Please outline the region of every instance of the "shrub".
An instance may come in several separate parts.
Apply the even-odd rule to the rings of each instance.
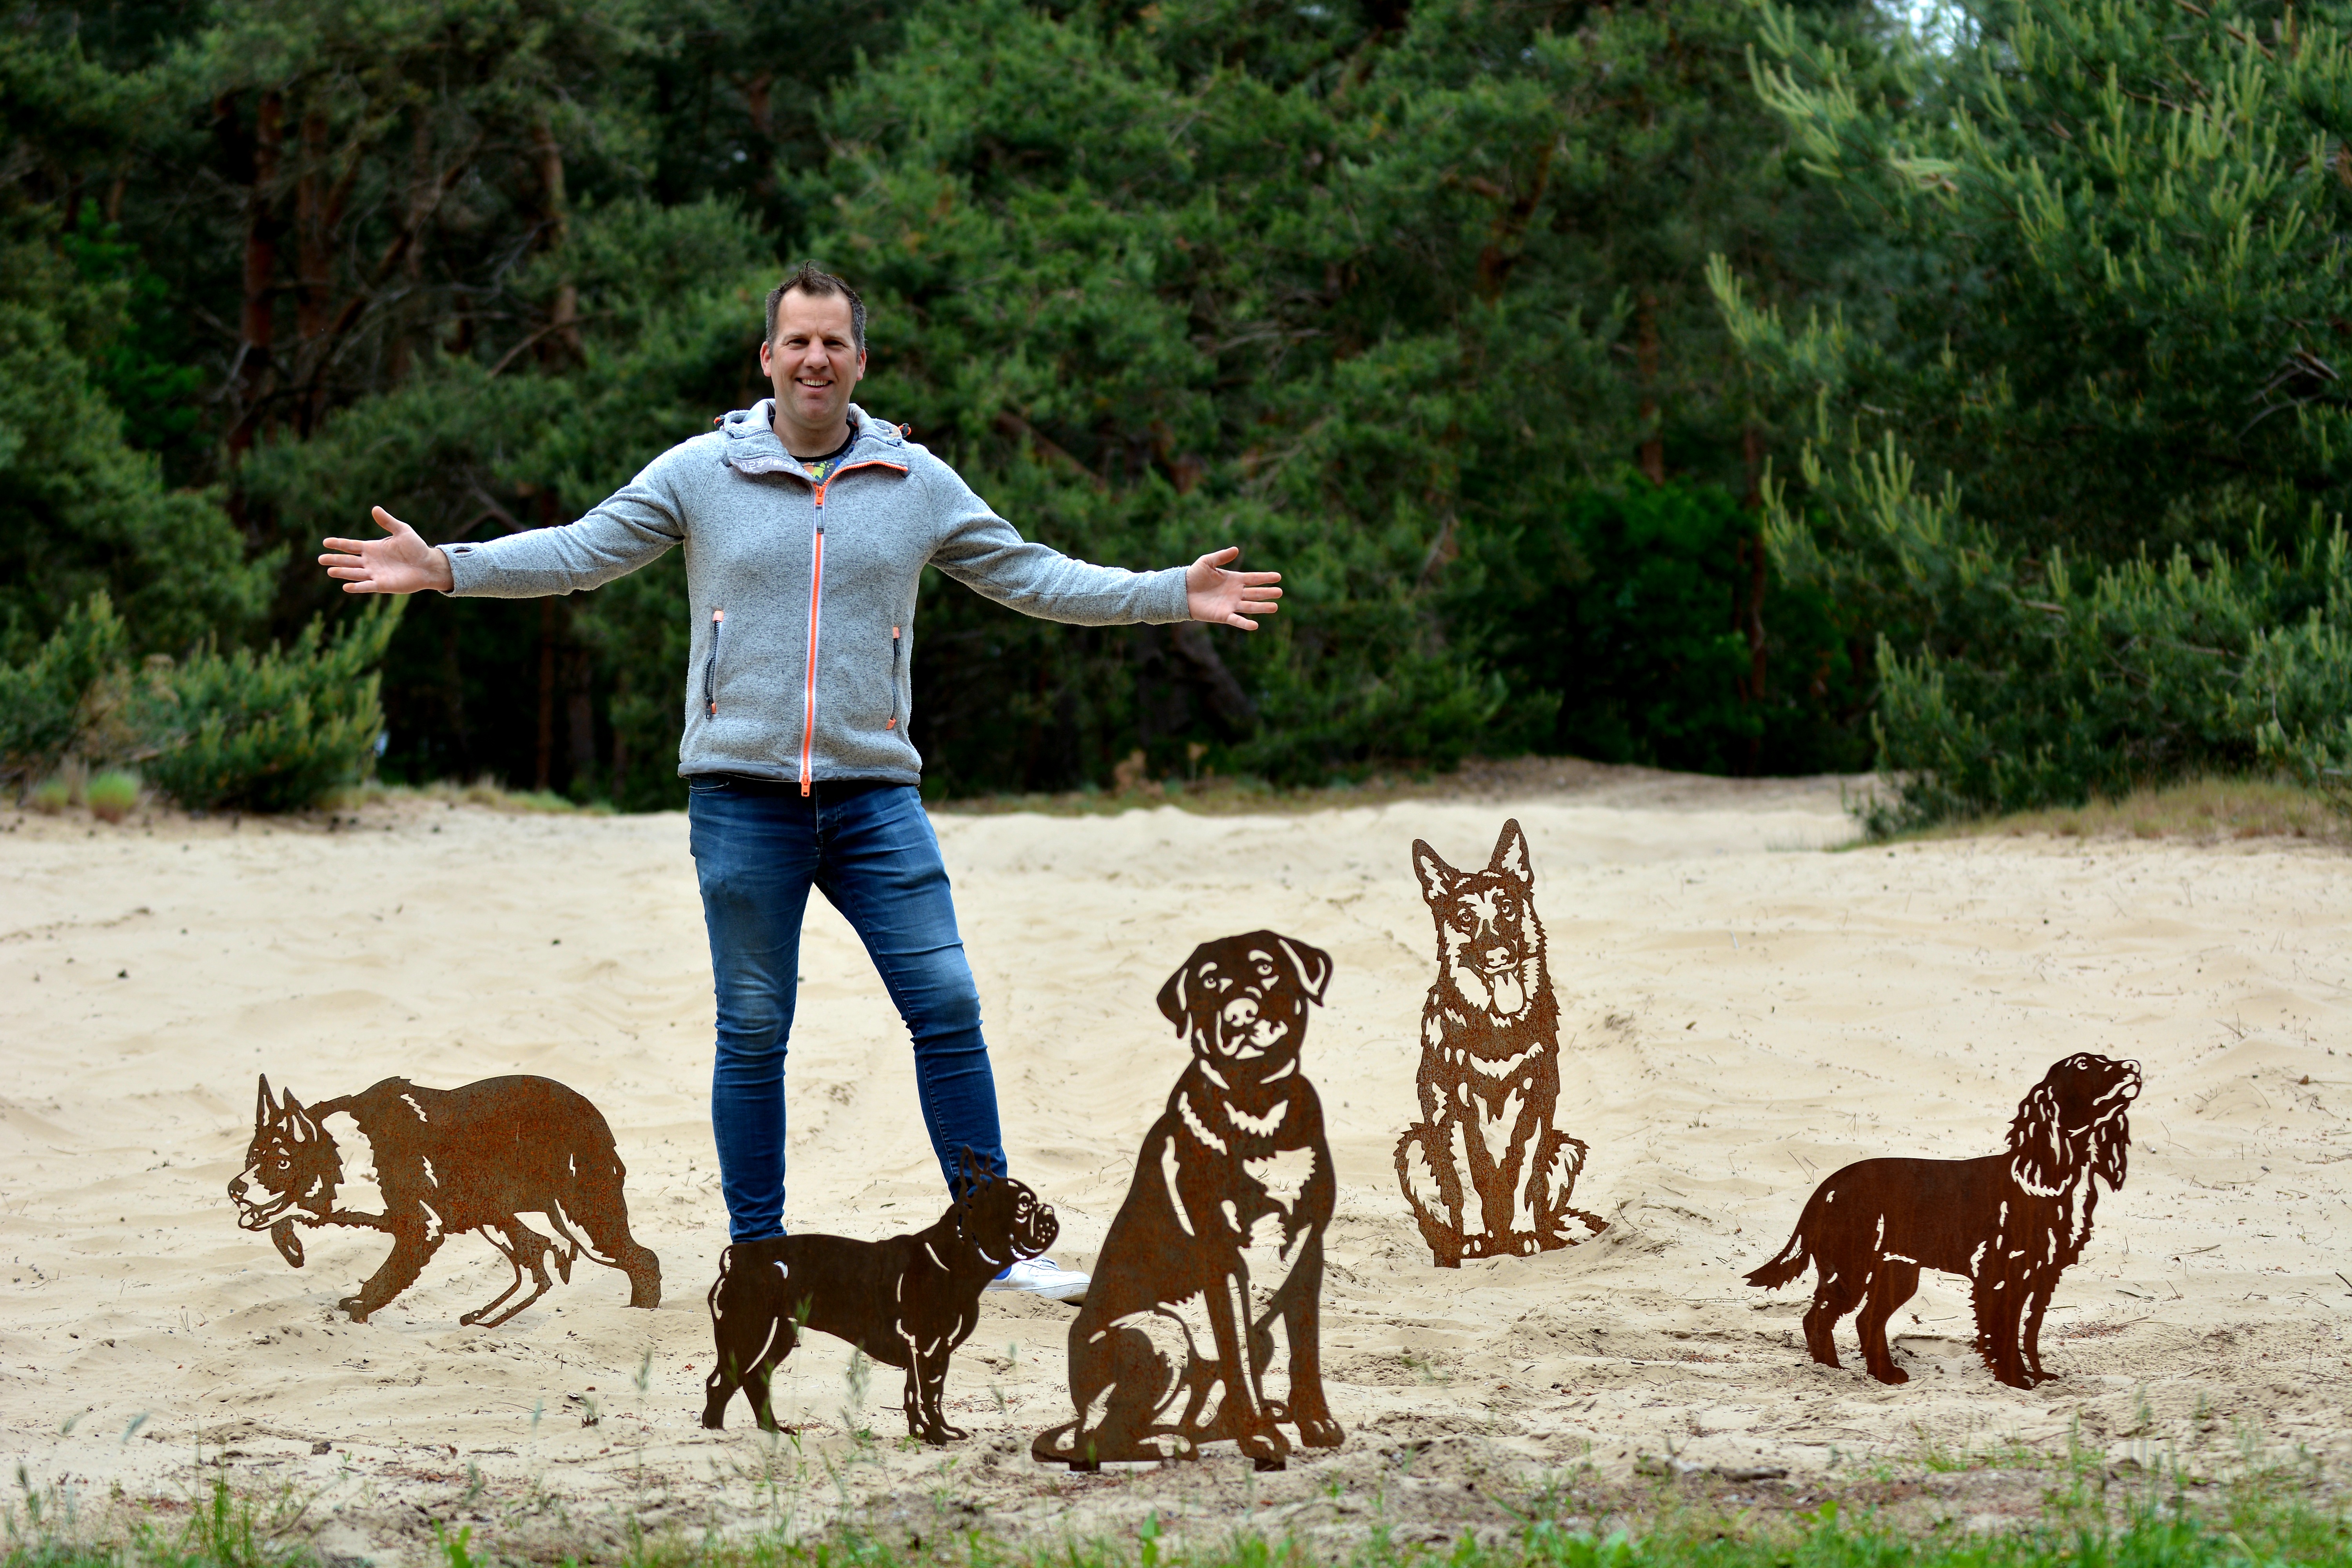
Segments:
[[[377,668],[405,602],[373,604],[322,646],[322,626],[315,619],[288,649],[202,653],[155,677],[141,698],[142,726],[160,748],[146,770],[150,780],[190,809],[233,808],[261,812],[299,809],[367,774],[383,723]]]
[[[2283,556],[2258,531],[2242,557],[2208,551],[2202,563],[2180,549],[2162,563],[2143,559],[2098,572],[2086,584],[2054,552],[2036,580],[2013,570],[1979,573],[1967,616],[1941,623],[1942,653],[1925,647],[1909,658],[1881,642],[1880,765],[1897,778],[1894,798],[1865,807],[1865,824],[1876,834],[1969,816],[2069,805],[2205,773],[2235,773],[2281,766],[2341,799],[2352,752],[2352,639],[2347,537],[2341,525]]]
[[[85,799],[93,815],[109,823],[119,823],[136,806],[141,794],[140,782],[133,775],[118,771],[106,773],[92,779],[84,790]]]
[[[63,623],[24,665],[0,664],[0,783],[24,788],[30,781],[49,776],[94,721],[100,679],[121,661],[126,646],[124,627],[102,592],[68,610]]]

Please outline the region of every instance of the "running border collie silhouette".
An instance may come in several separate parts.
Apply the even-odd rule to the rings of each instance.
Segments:
[[[502,1076],[444,1091],[390,1078],[355,1095],[305,1107],[289,1091],[276,1099],[265,1074],[259,1079],[255,1131],[243,1172],[227,1184],[242,1230],[268,1230],[281,1255],[297,1269],[305,1264],[298,1226],[331,1225],[380,1230],[393,1237],[393,1250],[358,1292],[336,1304],[360,1323],[412,1285],[447,1235],[478,1230],[511,1266],[514,1279],[505,1291],[459,1321],[494,1327],[527,1309],[551,1287],[547,1260],[568,1283],[573,1259],[582,1254],[628,1275],[632,1307],[657,1308],[661,1292],[660,1261],[630,1235],[624,1189],[625,1171],[604,1115],[586,1099],[561,1083],[539,1076]],[[339,1189],[372,1180],[382,1194],[381,1214],[337,1207]],[[350,1173],[328,1122],[340,1118],[369,1160]],[[560,1240],[541,1235],[520,1219],[522,1213],[543,1214]],[[529,1270],[534,1289],[510,1304]]]

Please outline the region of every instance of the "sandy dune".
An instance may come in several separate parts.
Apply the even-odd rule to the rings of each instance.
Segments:
[[[852,1410],[845,1346],[813,1340],[778,1384],[793,1443],[696,1426],[709,1338],[701,1299],[724,1234],[705,1104],[711,1001],[683,818],[541,818],[400,803],[339,827],[0,818],[0,1444],[39,1481],[141,1495],[185,1489],[200,1450],[264,1489],[292,1482],[330,1551],[387,1559],[415,1551],[429,1519],[583,1531],[822,1519],[844,1508],[1047,1531],[1161,1513],[1342,1533],[1377,1514],[1410,1532],[1495,1519],[1493,1482],[1587,1464],[1622,1476],[1646,1453],[1726,1470],[1787,1467],[1793,1489],[1835,1467],[2063,1443],[2212,1468],[2251,1444],[2352,1450],[2347,1249],[2352,886],[2339,853],[2271,844],[2224,848],[2011,840],[1816,853],[1848,836],[1834,784],[1619,784],[1499,805],[1421,802],[1298,816],[941,817],[940,826],[984,998],[1014,1167],[1061,1209],[1065,1261],[1089,1262],[1183,1055],[1151,996],[1196,941],[1266,925],[1327,947],[1338,972],[1307,1047],[1343,1180],[1325,1304],[1325,1356],[1346,1450],[1259,1479],[1229,1452],[1200,1467],[1066,1479],[1027,1460],[1027,1436],[1063,1416],[1063,1308],[992,1304],[950,1379],[950,1415],[979,1436],[947,1455],[900,1447],[896,1374],[878,1370]],[[239,1169],[258,1071],[315,1100],[398,1073],[440,1088],[512,1070],[559,1077],[599,1102],[620,1137],[638,1236],[663,1257],[669,1294],[658,1312],[629,1310],[623,1278],[592,1266],[500,1330],[455,1322],[504,1285],[506,1267],[479,1237],[457,1237],[417,1289],[363,1327],[329,1310],[384,1249],[359,1232],[312,1231],[300,1273],[234,1223],[223,1185]],[[2062,1379],[2029,1394],[2000,1388],[1971,1356],[1963,1288],[1935,1275],[1900,1321],[1907,1388],[1809,1364],[1795,1332],[1803,1288],[1767,1296],[1738,1277],[1780,1245],[1814,1179],[1853,1157],[1987,1153],[2041,1070],[2077,1048],[2137,1057],[2147,1069],[2130,1176],[2060,1294],[2044,1345]],[[1433,1268],[1397,1194],[1389,1151],[1412,1113],[1416,1026],[1434,944],[1405,856],[1415,836],[1467,864],[1515,813],[1531,837],[1568,1042],[1563,1121],[1594,1148],[1577,1201],[1613,1222],[1598,1242],[1536,1259]],[[845,925],[821,905],[811,916],[791,1089],[792,1223],[868,1237],[928,1222],[942,1199],[917,1125],[904,1036]]]

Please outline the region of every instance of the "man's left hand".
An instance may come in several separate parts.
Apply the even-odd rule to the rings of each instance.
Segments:
[[[1189,615],[1193,621],[1225,625],[1250,631],[1257,629],[1257,621],[1248,617],[1276,613],[1282,595],[1278,572],[1242,572],[1225,569],[1240,553],[1239,547],[1229,547],[1200,556],[1186,571]]]

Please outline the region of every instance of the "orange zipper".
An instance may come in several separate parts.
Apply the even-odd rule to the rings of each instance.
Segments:
[[[800,793],[804,798],[812,793],[812,758],[816,698],[824,550],[824,526],[821,514],[827,485],[845,473],[866,467],[886,467],[905,474],[906,466],[873,458],[835,469],[827,479],[814,485],[814,525],[813,542],[812,587],[805,665],[803,735],[800,763]]]
[[[824,531],[821,516],[816,521],[814,536],[811,604],[805,663],[804,726],[800,771],[800,793],[804,798],[812,793],[811,760],[816,698],[816,679],[824,552]],[[818,490],[821,507],[822,486]]]

